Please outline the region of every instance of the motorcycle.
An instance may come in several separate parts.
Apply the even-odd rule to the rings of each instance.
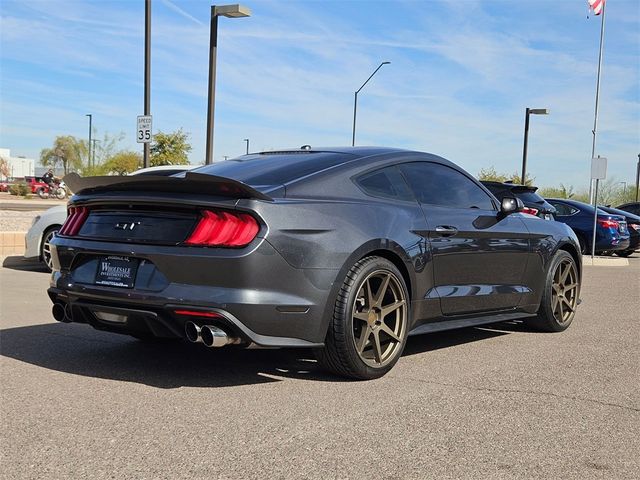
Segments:
[[[39,197],[43,199],[47,199],[53,197],[62,200],[66,198],[68,194],[64,185],[62,182],[55,182],[55,181],[41,188],[37,191]]]

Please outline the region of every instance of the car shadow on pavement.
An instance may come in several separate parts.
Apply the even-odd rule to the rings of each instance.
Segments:
[[[44,266],[44,264],[36,260],[27,260],[21,256],[8,256],[3,260],[2,267],[5,268],[22,271],[30,271],[50,274],[49,270]]]
[[[230,347],[219,349],[209,349],[201,345],[193,345],[180,340],[156,343],[144,343],[128,336],[96,331],[87,325],[48,323],[0,330],[0,355],[56,371],[91,377],[138,383],[165,389],[184,387],[223,387],[281,381],[288,378],[305,380],[339,382],[345,380],[324,372],[314,359],[313,352],[308,349],[245,349]],[[508,334],[508,332],[473,328],[466,328],[461,330],[410,337],[404,355],[413,355]]]

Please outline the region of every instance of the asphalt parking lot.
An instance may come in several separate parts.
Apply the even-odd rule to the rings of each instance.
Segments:
[[[561,334],[535,333],[517,322],[411,338],[402,359],[387,377],[371,382],[345,382],[320,372],[307,350],[213,350],[187,344],[148,345],[127,337],[94,331],[89,326],[55,323],[46,293],[48,274],[16,257],[7,257],[0,271],[1,478],[459,478],[625,478],[640,478],[640,255],[633,256],[628,267],[585,267],[582,302],[572,328]]]

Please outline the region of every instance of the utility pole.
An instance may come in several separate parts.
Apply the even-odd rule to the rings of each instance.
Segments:
[[[640,185],[640,154],[638,154],[638,159],[636,177],[635,187],[636,189],[635,197],[635,201],[638,202]]]
[[[91,167],[91,162],[92,142],[92,114],[86,114],[85,116],[89,117],[89,125],[88,156],[87,161],[88,167]]]
[[[150,42],[151,28],[151,0],[145,0],[145,35],[144,68],[144,115],[146,116],[150,115],[150,62],[151,46]],[[149,167],[149,150],[150,146],[148,142],[143,143],[143,167],[145,168]]]

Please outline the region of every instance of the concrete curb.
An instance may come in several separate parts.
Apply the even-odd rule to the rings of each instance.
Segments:
[[[583,266],[628,266],[629,262],[627,258],[615,257],[594,257],[593,259],[589,256],[583,256]]]
[[[26,232],[0,232],[0,256],[19,255],[23,255],[25,252],[25,240]]]

